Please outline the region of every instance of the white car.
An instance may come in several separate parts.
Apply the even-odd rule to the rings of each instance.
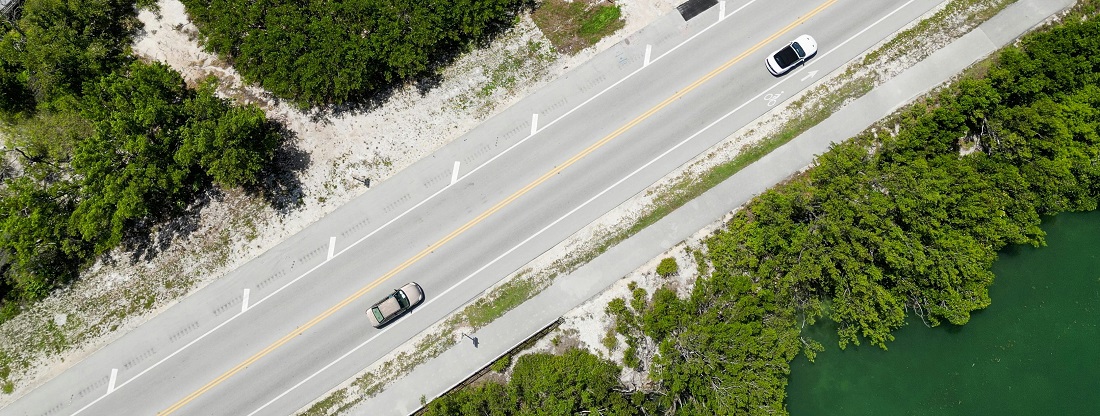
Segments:
[[[818,49],[817,43],[811,36],[803,34],[790,43],[766,58],[765,62],[769,72],[776,76],[782,75],[789,71],[796,66],[802,63],[817,53]]]

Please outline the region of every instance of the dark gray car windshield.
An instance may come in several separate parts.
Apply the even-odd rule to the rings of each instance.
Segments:
[[[405,293],[400,290],[395,291],[395,296],[401,308],[405,308],[409,307],[410,303]]]

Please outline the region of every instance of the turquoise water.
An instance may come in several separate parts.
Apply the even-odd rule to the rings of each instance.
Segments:
[[[990,291],[992,306],[973,315],[968,325],[929,328],[916,319],[897,332],[888,352],[866,345],[839,350],[834,329],[820,324],[808,333],[827,347],[813,365],[800,355],[792,364],[787,404],[792,416],[838,415],[1100,415],[1100,211],[1078,214],[1062,214],[1044,221],[1043,228],[1047,233],[1047,247],[1014,246],[1003,251],[994,266],[995,282]]]

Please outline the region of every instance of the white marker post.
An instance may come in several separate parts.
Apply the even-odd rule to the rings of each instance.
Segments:
[[[334,256],[334,251],[336,239],[336,237],[330,237],[329,244],[329,246],[327,256],[327,260],[331,260]]]
[[[648,66],[650,63],[651,54],[652,50],[652,45],[647,44],[646,47],[643,67]]]
[[[720,21],[724,19],[726,15],[726,2],[722,1],[718,3],[720,7],[718,20]]]
[[[460,162],[455,160],[450,184],[452,185],[457,182],[459,174]]]
[[[530,133],[532,136],[537,132],[538,114],[536,113],[532,115],[531,129]]]
[[[243,313],[248,310],[249,296],[249,289],[244,289],[243,292],[242,308],[241,312]]]

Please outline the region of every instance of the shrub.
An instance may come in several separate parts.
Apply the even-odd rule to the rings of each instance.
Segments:
[[[506,354],[495,361],[491,364],[490,369],[495,372],[502,373],[508,368],[511,363],[511,355]]]
[[[678,275],[679,271],[679,266],[675,259],[671,257],[669,257],[661,260],[659,264],[656,269],[657,274],[665,278],[673,276]]]

